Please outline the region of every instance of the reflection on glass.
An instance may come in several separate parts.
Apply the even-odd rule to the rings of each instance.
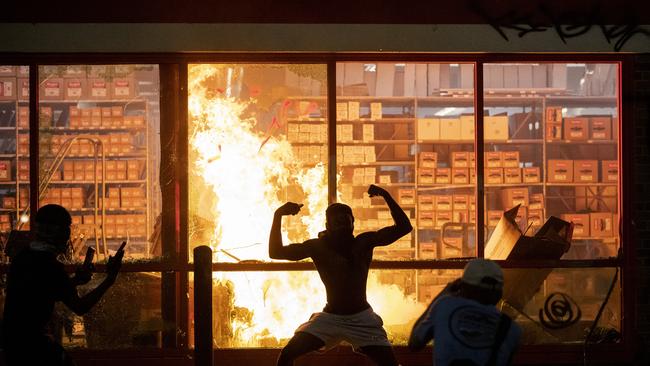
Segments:
[[[52,334],[65,348],[113,349],[122,348],[161,347],[161,338],[164,326],[161,317],[160,290],[160,273],[121,273],[113,286],[89,312],[82,316],[77,316],[61,303],[57,303],[54,315],[50,323]],[[104,274],[96,274],[90,283],[78,288],[80,295],[96,287],[103,278]]]
[[[590,269],[504,269],[505,280],[504,297],[500,308],[524,328],[522,344],[567,343],[583,343],[590,328],[595,327],[590,342],[620,342],[621,320],[621,302],[620,281],[616,281],[610,294],[609,289],[615,279],[616,270],[612,268],[594,268]],[[601,306],[603,310],[598,325],[594,323]]]
[[[474,68],[472,64],[361,63],[347,62],[337,64],[337,166],[340,176],[338,183],[339,199],[351,205],[359,222],[358,231],[374,230],[392,224],[389,212],[380,201],[370,200],[365,193],[369,184],[377,184],[386,188],[411,217],[415,231],[394,244],[375,250],[375,258],[392,260],[457,258],[476,256],[475,239],[474,109],[473,102]]]
[[[283,230],[285,243],[300,242],[317,236],[324,228],[324,213],[327,206],[327,128],[326,65],[259,65],[251,64],[229,65],[189,65],[189,105],[190,249],[199,245],[210,245],[215,253],[214,261],[235,262],[250,260],[268,260],[268,237],[274,210],[288,200],[304,204],[300,214],[287,219]],[[215,291],[221,291],[218,305],[228,307],[216,332],[217,344],[224,347],[273,346],[292,335],[297,325],[296,312],[316,311],[324,305],[322,284],[315,273],[270,273],[215,273]]]
[[[158,175],[160,155],[159,132],[159,78],[157,65],[66,65],[66,66],[39,66],[39,152],[40,171],[39,204],[59,204],[69,209],[73,219],[71,255],[75,261],[85,253],[85,246],[90,245],[96,248],[100,259],[104,259],[119,247],[122,241],[129,241],[125,257],[137,259],[148,258],[161,255],[160,236],[154,234],[161,229],[153,226],[159,215],[161,198]]]
[[[575,224],[570,248],[562,259],[589,259],[615,257],[618,249],[618,114],[616,92],[618,85],[616,64],[554,64],[523,63],[518,64],[486,64],[484,71],[485,101],[486,112],[484,120],[486,204],[486,241],[490,238],[503,212],[520,204],[515,220],[520,231],[532,236],[551,215]]]
[[[29,202],[29,66],[22,66],[0,65],[0,198],[0,244],[4,243],[12,229],[29,230],[28,215],[24,212]],[[6,261],[5,253],[0,253],[0,262]]]

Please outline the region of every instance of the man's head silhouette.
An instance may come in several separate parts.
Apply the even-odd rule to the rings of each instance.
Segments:
[[[337,236],[345,236],[352,235],[354,228],[354,217],[351,208],[347,205],[340,203],[332,203],[326,210],[326,227],[327,231]]]
[[[70,237],[70,226],[72,222],[71,216],[65,208],[59,205],[49,204],[42,207],[37,211],[35,219],[35,233],[38,239],[55,246],[59,252],[64,252],[68,241]]]

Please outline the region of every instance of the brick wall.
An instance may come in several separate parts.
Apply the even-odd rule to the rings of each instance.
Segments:
[[[635,225],[635,237],[637,260],[636,280],[637,284],[637,324],[639,348],[638,359],[638,365],[650,365],[650,241],[650,185],[650,133],[650,54],[635,56],[633,93],[632,97],[634,105],[633,114],[634,129],[633,172],[633,193],[632,214]]]

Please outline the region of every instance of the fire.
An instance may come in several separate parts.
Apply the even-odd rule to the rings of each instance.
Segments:
[[[254,100],[245,101],[233,95],[241,72],[239,68],[213,65],[194,65],[190,67],[188,108],[191,127],[190,154],[193,173],[201,181],[189,183],[202,189],[200,202],[192,202],[195,211],[205,219],[214,223],[214,231],[210,234],[209,245],[214,249],[216,261],[269,260],[267,242],[274,211],[288,199],[282,195],[282,187],[296,185],[301,188],[303,208],[300,215],[285,220],[284,243],[299,242],[315,236],[324,229],[325,211],[327,204],[327,170],[324,164],[308,166],[302,163],[293,152],[291,145],[282,134],[274,133],[283,121],[276,121],[268,129],[261,129],[255,117],[245,117]],[[303,272],[236,272],[214,273],[216,282],[229,284],[233,287],[235,315],[231,316],[232,340],[226,343],[217,341],[217,346],[278,346],[292,336],[295,329],[313,313],[321,310],[325,302],[325,290],[315,271]],[[372,275],[369,284],[369,296],[377,312],[383,316],[386,324],[402,324],[415,318],[424,309],[412,298],[405,299],[402,291],[396,287],[381,284]],[[404,318],[404,308],[410,308],[414,313],[409,319]],[[222,89],[209,87],[216,83],[226,86]]]

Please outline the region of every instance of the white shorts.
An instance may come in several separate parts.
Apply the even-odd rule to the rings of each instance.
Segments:
[[[387,334],[383,328],[383,321],[380,316],[375,313],[371,307],[361,312],[349,315],[338,315],[324,312],[314,313],[307,322],[298,327],[297,332],[304,332],[313,335],[322,340],[325,344],[324,348],[328,349],[338,345],[342,341],[349,343],[356,349],[366,346],[392,346],[388,340]]]

